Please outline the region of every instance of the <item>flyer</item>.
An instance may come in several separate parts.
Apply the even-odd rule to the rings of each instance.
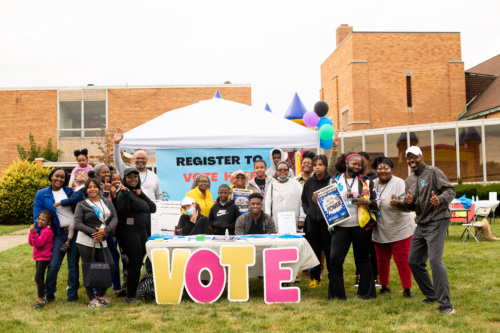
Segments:
[[[318,193],[318,203],[329,228],[333,226],[341,223],[349,219],[350,215],[348,209],[343,200],[341,194],[338,189],[336,184],[332,184],[315,192]]]
[[[251,190],[243,189],[239,189],[233,188],[232,195],[232,200],[234,200],[235,204],[238,208],[240,212],[240,214],[244,214],[248,212],[249,210],[249,196],[252,192]]]
[[[295,212],[291,211],[289,212],[278,212],[278,233],[281,234],[297,234],[296,229],[297,229],[296,225]]]
[[[175,230],[175,226],[178,224],[181,213],[181,201],[159,201],[155,200],[154,202],[157,208],[156,213],[151,214],[151,235],[160,234],[173,235]]]

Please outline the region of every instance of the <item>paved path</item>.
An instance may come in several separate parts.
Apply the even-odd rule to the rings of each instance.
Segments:
[[[16,231],[7,235],[1,236],[0,237],[0,252],[13,248],[19,245],[26,244],[28,241],[29,228],[25,229],[24,229]]]

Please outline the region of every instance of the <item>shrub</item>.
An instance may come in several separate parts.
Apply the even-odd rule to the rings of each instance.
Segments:
[[[63,154],[63,150],[57,149],[55,152],[53,149],[52,138],[49,138],[46,148],[42,151],[41,147],[35,143],[34,136],[29,132],[29,137],[30,147],[28,151],[18,143],[17,148],[19,156],[22,160],[27,160],[31,162],[40,157],[46,160],[55,162]]]
[[[12,163],[8,168],[3,171],[3,175],[0,179],[0,224],[32,224],[34,200],[37,191],[50,185],[48,178],[51,168],[45,168],[38,166],[33,162],[18,160]]]

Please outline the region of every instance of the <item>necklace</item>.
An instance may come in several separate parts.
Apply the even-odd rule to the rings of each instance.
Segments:
[[[347,194],[348,196],[350,192],[352,196],[351,190],[354,184],[355,178],[351,178],[353,179],[350,186],[349,187],[348,181],[344,173],[344,177],[346,184],[347,190]]]
[[[382,190],[382,191],[381,193],[379,187],[380,181],[378,185],[377,183],[377,192],[379,196],[379,198],[381,198],[383,193],[385,190],[388,184],[392,178],[392,176],[390,180],[389,178],[389,180],[384,186]]]

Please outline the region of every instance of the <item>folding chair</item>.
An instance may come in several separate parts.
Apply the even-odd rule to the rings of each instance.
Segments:
[[[462,234],[461,239],[463,236],[463,242],[465,242],[465,240],[469,238],[469,235],[472,235],[476,241],[476,242],[480,242],[476,236],[473,231],[474,225],[477,221],[477,218],[480,217],[487,218],[491,211],[491,208],[487,208],[481,207],[477,208],[471,220],[471,221],[462,224],[462,226],[465,226],[465,230]]]

